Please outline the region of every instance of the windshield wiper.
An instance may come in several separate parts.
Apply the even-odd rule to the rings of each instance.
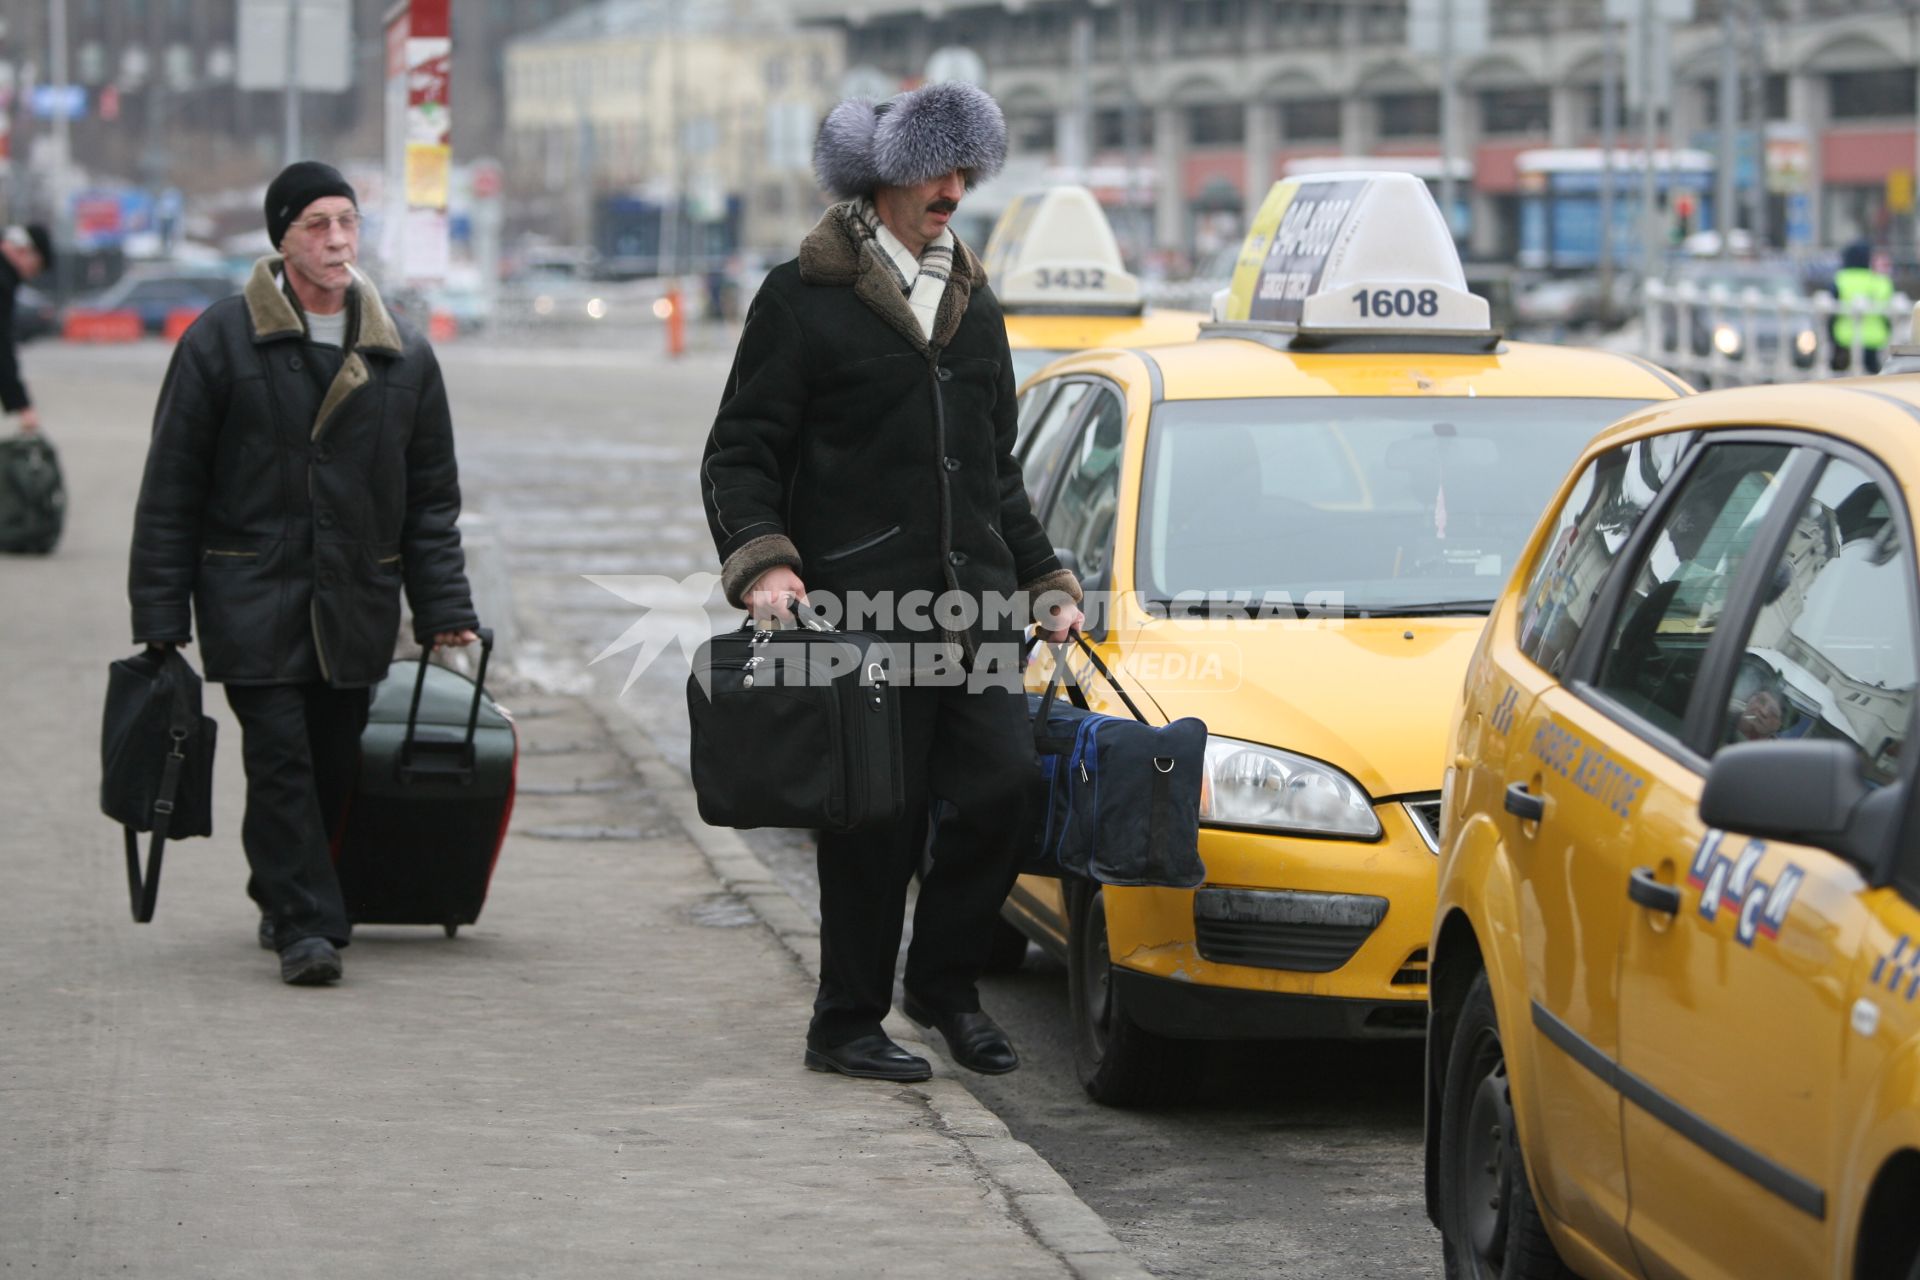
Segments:
[[[1393,604],[1364,604],[1346,603],[1344,611],[1347,616],[1384,617],[1454,615],[1485,615],[1490,613],[1496,601],[1491,599]]]
[[[1271,618],[1319,616],[1335,616],[1341,611],[1337,607],[1316,602],[1310,608],[1302,601],[1276,600],[1269,602],[1221,598],[1203,599],[1192,598],[1172,600],[1150,597],[1143,602],[1149,615],[1158,618]]]

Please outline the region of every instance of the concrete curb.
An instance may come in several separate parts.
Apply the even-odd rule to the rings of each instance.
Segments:
[[[1147,1280],[1152,1274],[1132,1258],[1101,1218],[1077,1196],[1065,1179],[1029,1145],[1013,1137],[1003,1122],[971,1093],[941,1057],[927,1049],[917,1027],[896,1014],[888,1022],[889,1035],[935,1062],[936,1077],[906,1090],[922,1102],[935,1126],[957,1145],[981,1182],[994,1192],[1008,1214],[1082,1280]],[[662,758],[645,731],[630,716],[590,699],[583,699],[647,788],[680,824],[726,890],[742,899],[783,945],[810,980],[819,970],[819,930],[810,913],[781,886],[751,849],[734,831],[711,827],[701,820],[690,783]]]

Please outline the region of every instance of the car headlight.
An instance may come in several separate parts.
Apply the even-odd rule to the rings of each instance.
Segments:
[[[1714,347],[1724,355],[1731,357],[1739,353],[1742,343],[1740,332],[1731,325],[1722,323],[1715,328],[1712,338]]]
[[[1796,335],[1794,346],[1799,355],[1803,357],[1812,357],[1816,352],[1818,345],[1818,336],[1812,329],[1803,329]]]
[[[1208,736],[1199,820],[1205,823],[1319,835],[1333,835],[1377,839],[1383,833],[1366,792],[1346,774],[1325,763],[1275,748],[1222,737]]]

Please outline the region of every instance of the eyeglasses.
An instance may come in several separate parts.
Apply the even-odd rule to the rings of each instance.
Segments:
[[[301,219],[297,225],[309,234],[322,235],[326,233],[330,225],[337,223],[342,231],[349,234],[357,232],[362,221],[358,213],[350,211],[331,216],[325,215],[316,215]]]

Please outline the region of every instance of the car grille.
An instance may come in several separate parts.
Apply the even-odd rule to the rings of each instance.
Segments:
[[[1440,838],[1441,798],[1436,794],[1411,798],[1402,801],[1402,805],[1431,852],[1438,853]]]
[[[1194,908],[1197,947],[1202,957],[1211,962],[1318,973],[1332,972],[1345,964],[1385,918],[1389,901],[1377,896],[1276,891],[1202,889],[1195,893]]]
[[[1429,971],[1427,948],[1422,947],[1412,952],[1391,980],[1391,985],[1423,985],[1427,983]]]

